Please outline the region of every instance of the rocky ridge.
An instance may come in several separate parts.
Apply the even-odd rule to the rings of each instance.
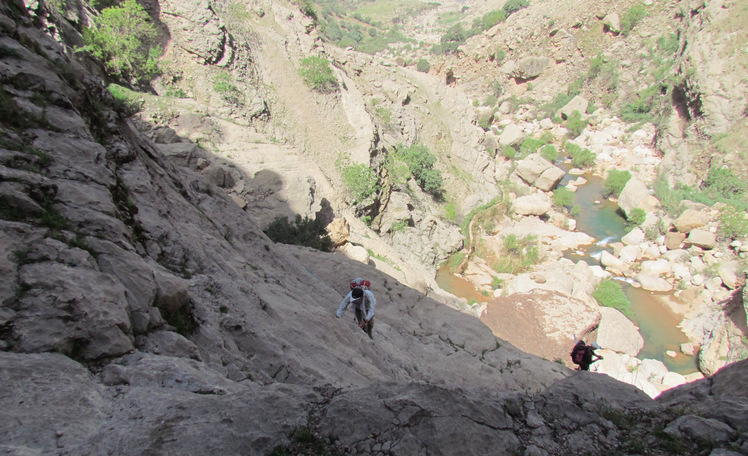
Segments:
[[[101,84],[33,23],[20,2],[3,3],[0,23],[3,51],[0,72],[4,99],[2,167],[2,270],[12,279],[3,283],[0,322],[3,429],[2,450],[10,454],[152,453],[219,452],[223,454],[267,454],[279,446],[289,448],[310,440],[333,451],[354,454],[452,454],[457,451],[478,454],[494,451],[558,454],[584,450],[598,455],[612,451],[689,452],[745,452],[746,399],[742,394],[746,362],[727,366],[714,376],[654,401],[636,389],[601,375],[581,373],[527,354],[496,338],[472,316],[452,310],[363,263],[302,248],[273,245],[250,216],[215,184],[164,156],[159,147],[110,107],[113,102]],[[347,286],[339,271],[372,278],[380,302],[374,343],[346,321],[331,318]]]

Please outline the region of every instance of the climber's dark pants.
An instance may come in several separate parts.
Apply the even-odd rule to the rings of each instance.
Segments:
[[[362,329],[366,332],[369,337],[372,338],[373,317],[367,322]],[[360,309],[355,309],[355,313],[356,320],[359,326],[364,319],[365,315]]]

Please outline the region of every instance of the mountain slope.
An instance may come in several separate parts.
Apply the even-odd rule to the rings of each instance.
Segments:
[[[533,451],[561,455],[584,447],[593,454],[640,450],[642,440],[653,454],[667,454],[671,445],[683,444],[683,452],[707,452],[713,448],[745,448],[745,397],[745,361],[694,387],[681,399],[675,391],[662,406],[632,387],[598,375],[581,372],[521,352],[495,337],[477,319],[441,304],[370,267],[338,255],[273,244],[237,203],[200,175],[174,164],[118,110],[100,81],[67,55],[64,49],[36,26],[20,1],[0,4],[2,111],[0,182],[0,268],[6,278],[0,290],[0,418],[0,448],[6,454],[267,454],[275,450],[301,453],[305,442],[339,453],[438,454]],[[370,278],[379,301],[373,342],[354,326],[349,315],[339,320],[333,314],[354,275]],[[698,411],[678,408],[707,388],[713,407]],[[678,424],[686,419],[702,422],[699,433]]]

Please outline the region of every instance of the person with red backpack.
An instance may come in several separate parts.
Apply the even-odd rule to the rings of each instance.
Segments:
[[[579,369],[588,371],[591,364],[598,360],[604,359],[603,357],[594,353],[594,350],[602,348],[595,342],[587,346],[583,340],[579,340],[575,345],[570,355],[573,363],[579,365]]]
[[[342,317],[343,313],[350,304],[353,304],[353,308],[358,326],[366,332],[369,337],[373,339],[372,333],[374,312],[376,304],[376,300],[373,293],[369,289],[370,281],[357,278],[350,282],[351,291],[345,296],[336,313],[337,318]]]

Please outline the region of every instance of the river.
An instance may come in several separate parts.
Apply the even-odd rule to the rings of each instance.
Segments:
[[[671,310],[665,301],[672,293],[655,293],[631,286],[628,281],[621,281],[625,293],[631,303],[631,310],[634,315],[633,319],[646,343],[637,357],[641,359],[656,359],[662,361],[670,371],[686,374],[697,371],[697,361],[695,356],[688,356],[680,353],[680,344],[690,341],[678,326],[682,318]],[[584,175],[587,183],[579,187],[575,195],[575,202],[580,208],[579,214],[575,218],[577,222],[577,230],[584,232],[598,239],[598,243],[581,253],[582,258],[591,264],[599,264],[599,256],[603,249],[613,250],[608,245],[619,240],[627,233],[626,222],[616,203],[603,199],[603,179],[593,175]],[[668,350],[678,353],[675,358],[665,355]],[[569,174],[560,185],[565,185]]]
[[[644,340],[644,346],[637,358],[642,359],[654,359],[662,361],[670,371],[686,374],[697,371],[697,361],[695,356],[688,356],[680,353],[680,344],[688,342],[688,338],[678,327],[681,318],[669,308],[665,301],[671,295],[660,293],[655,293],[631,286],[629,282],[621,280],[621,284],[626,295],[631,302],[632,320],[638,328]],[[581,211],[575,216],[578,231],[584,232],[596,238],[599,242],[583,251],[569,252],[567,257],[575,261],[583,260],[591,264],[599,264],[599,256],[603,250],[613,251],[609,244],[619,241],[627,231],[626,220],[619,210],[617,204],[602,198],[603,180],[597,176],[585,175],[587,183],[579,187],[573,198]],[[476,291],[470,282],[450,273],[443,266],[437,273],[436,280],[441,288],[470,302],[483,302],[489,299]],[[677,354],[675,358],[666,355],[666,351],[672,351]],[[565,184],[574,177],[567,175],[561,185]]]

